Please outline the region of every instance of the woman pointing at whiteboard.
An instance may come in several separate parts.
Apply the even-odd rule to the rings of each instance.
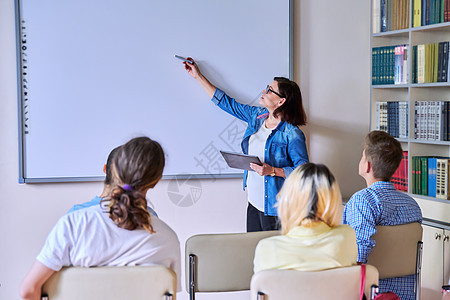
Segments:
[[[286,78],[277,77],[264,89],[259,102],[263,107],[252,106],[239,103],[214,86],[200,71],[196,63],[191,57],[183,63],[188,73],[200,84],[216,105],[226,112],[248,124],[241,143],[242,153],[258,156],[263,163],[262,165],[251,164],[251,168],[256,172],[245,172],[243,185],[248,189],[247,232],[257,231],[274,230],[281,228],[277,216],[276,197],[288,175],[298,166],[309,161],[303,132],[297,127],[306,124],[306,115],[304,111],[300,89],[296,83]]]

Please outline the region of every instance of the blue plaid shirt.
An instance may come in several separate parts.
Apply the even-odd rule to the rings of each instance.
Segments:
[[[376,226],[391,226],[404,224],[414,222],[422,222],[422,214],[420,208],[414,199],[407,194],[397,191],[391,182],[377,181],[370,186],[354,194],[345,206],[343,218],[343,223],[351,226],[355,229],[358,248],[357,262],[366,263],[369,255],[375,245],[375,241],[372,237],[376,232]],[[384,292],[391,291],[395,293],[403,300],[415,299],[414,284],[415,275],[408,276],[385,279],[379,280],[379,288],[380,292]]]

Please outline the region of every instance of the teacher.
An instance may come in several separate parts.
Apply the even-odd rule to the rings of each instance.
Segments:
[[[252,106],[239,103],[212,84],[200,71],[198,66],[192,58],[188,58],[189,62],[183,62],[186,70],[203,88],[215,104],[228,113],[248,124],[241,143],[242,153],[258,156],[263,163],[262,165],[253,164],[249,165],[255,172],[245,171],[243,182],[244,190],[247,186],[248,195],[247,222],[247,232],[273,230],[278,230],[280,226],[277,216],[276,197],[288,175],[298,166],[309,161],[303,132],[297,127],[306,124],[306,115],[303,107],[300,89],[296,83],[284,77],[276,77],[263,91],[259,102],[263,107]]]

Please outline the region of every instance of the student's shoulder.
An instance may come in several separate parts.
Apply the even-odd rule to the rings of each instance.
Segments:
[[[335,234],[342,235],[346,237],[352,238],[356,237],[355,231],[354,230],[350,225],[346,224],[343,224],[333,227],[333,231]]]
[[[349,211],[355,210],[360,211],[365,211],[369,210],[376,209],[377,206],[379,206],[379,201],[377,197],[370,188],[365,188],[361,190],[352,195],[348,202],[347,202],[345,206],[345,210],[348,214]]]
[[[361,203],[364,203],[366,199],[370,197],[372,194],[372,193],[368,188],[364,188],[364,189],[358,191],[353,194],[350,198],[346,205],[353,205]]]
[[[153,228],[155,232],[163,235],[167,237],[176,240],[179,244],[179,240],[177,235],[175,231],[166,223],[158,217],[156,216],[151,216],[151,223]]]

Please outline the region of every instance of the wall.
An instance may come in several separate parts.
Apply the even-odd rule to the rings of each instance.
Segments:
[[[357,175],[357,167],[362,148],[362,140],[368,129],[369,104],[369,32],[370,8],[369,1],[353,1],[295,0],[294,6],[295,14],[295,37],[294,78],[300,84],[310,122],[306,129],[311,161],[325,163],[331,168],[341,185],[344,197],[363,187],[364,183]],[[58,218],[74,204],[89,200],[101,190],[101,183],[39,184],[21,185],[17,183],[18,174],[17,105],[14,18],[14,0],[0,0],[0,135],[1,139],[0,156],[0,229],[0,299],[18,299],[18,291],[20,283],[40,249],[47,234]],[[160,216],[178,232],[180,241],[183,245],[187,237],[197,233],[222,232],[240,232],[245,230],[246,193],[241,191],[241,181],[237,179],[223,179],[180,182],[164,181],[148,194]],[[248,299],[247,291],[225,295],[206,294],[196,297],[200,299]],[[177,194],[191,198],[194,203],[190,206],[182,207],[172,202]],[[201,192],[200,196],[193,196],[191,188]],[[178,299],[188,299],[184,291]],[[260,43],[270,43],[270,37]],[[264,18],[270,18],[269,11]]]

